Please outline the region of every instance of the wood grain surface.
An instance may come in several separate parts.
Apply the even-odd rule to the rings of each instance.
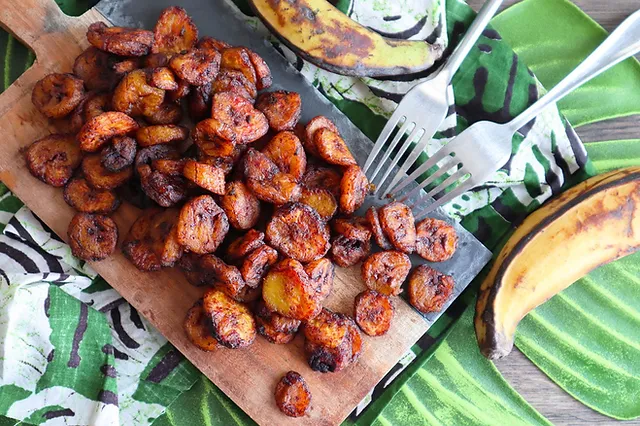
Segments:
[[[195,365],[257,422],[264,425],[338,425],[426,331],[428,323],[402,299],[395,298],[396,314],[390,330],[383,338],[364,337],[364,349],[360,360],[341,372],[325,374],[312,371],[307,364],[303,349],[303,338],[301,334],[290,345],[274,345],[259,337],[249,348],[234,350],[223,348],[210,353],[201,351],[188,341],[181,327],[186,313],[204,290],[189,285],[181,273],[175,269],[149,273],[138,271],[119,251],[104,261],[91,263],[95,270],[103,277]],[[93,9],[78,18],[64,16],[52,0],[0,0],[0,24],[36,51],[36,63],[0,96],[0,134],[4,135],[0,149],[0,178],[21,200],[62,238],[66,239],[67,227],[74,212],[63,200],[61,189],[45,185],[34,178],[27,170],[21,150],[35,140],[56,131],[56,124],[48,120],[34,108],[31,102],[31,92],[35,82],[50,72],[69,72],[75,58],[88,44],[85,35],[88,25],[104,18]],[[286,418],[276,407],[273,395],[276,383],[288,370],[296,370],[304,376],[313,392],[313,402],[309,415],[298,419]],[[337,270],[333,293],[324,305],[338,312],[352,313],[354,296],[364,290],[358,267]],[[130,205],[123,205],[114,216],[123,238],[139,211]]]
[[[509,356],[497,362],[496,366],[513,387],[533,406],[553,423],[557,425],[640,425],[640,420],[620,422],[598,413],[574,399],[553,382],[519,351],[515,349]],[[610,32],[629,15],[640,8],[640,0],[573,0],[574,3]],[[640,128],[638,115],[624,118],[611,120],[581,127],[576,130],[584,142],[624,139],[640,139]],[[482,6],[485,0],[467,0],[476,11]],[[502,9],[514,4],[518,0],[505,0]]]

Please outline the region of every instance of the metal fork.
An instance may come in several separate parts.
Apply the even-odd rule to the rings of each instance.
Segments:
[[[399,172],[387,187],[392,188],[405,174],[418,157],[445,118],[449,107],[447,100],[447,90],[454,75],[473,46],[501,4],[503,0],[487,0],[483,6],[464,37],[444,64],[427,79],[413,87],[404,97],[388,121],[378,138],[365,164],[363,170],[371,183],[376,184],[374,195],[378,194],[387,178],[395,166],[417,137],[415,148],[401,166]],[[395,156],[387,164],[387,160],[407,132],[410,132]],[[400,125],[400,129],[386,149],[382,150],[392,133]],[[370,169],[382,151],[381,156],[374,171],[370,174]],[[385,167],[384,172],[381,179],[376,179],[383,166]]]
[[[402,196],[401,200],[407,200],[448,172],[452,172],[445,180],[429,191],[427,195],[433,197],[443,193],[437,200],[419,211],[412,206],[417,221],[423,219],[427,214],[470,189],[483,183],[509,160],[511,154],[512,138],[515,133],[537,116],[549,105],[556,102],[575,89],[618,63],[640,52],[640,10],[627,18],[597,49],[551,90],[522,113],[508,123],[501,124],[485,121],[475,123],[438,151],[395,188],[389,191],[392,197]],[[400,192],[417,178],[441,162],[439,169],[405,195]],[[456,184],[455,188],[445,194],[444,189]]]

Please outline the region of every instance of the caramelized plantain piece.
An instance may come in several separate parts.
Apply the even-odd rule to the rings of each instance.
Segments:
[[[317,131],[322,128],[327,128],[336,134],[339,134],[339,130],[336,126],[331,120],[324,116],[317,116],[310,120],[307,124],[305,128],[305,137],[302,141],[306,151],[311,154],[318,156],[319,154],[316,147],[314,138]]]
[[[392,245],[388,240],[385,235],[382,228],[377,210],[372,206],[367,210],[366,214],[366,218],[372,231],[375,240],[378,246],[384,250],[388,250],[392,249]]]
[[[36,83],[33,89],[31,99],[35,107],[43,114],[47,117],[56,119],[65,117],[69,114],[80,104],[84,97],[85,93],[83,81],[70,74],[53,73],[47,75]]]
[[[143,68],[151,68],[164,67],[168,66],[170,58],[169,54],[163,53],[153,53],[144,57],[143,62]]]
[[[256,301],[261,298],[262,292],[262,287],[260,286],[253,288],[248,286],[244,286],[239,292],[236,297],[237,301],[248,304]]]
[[[329,229],[327,224],[323,222],[318,213],[310,207],[300,203],[291,203],[278,208],[267,225],[266,236],[269,244],[285,255],[301,262],[310,262],[324,256],[329,249]]]
[[[255,311],[255,318],[257,326],[257,331],[271,343],[280,344],[285,344],[291,342],[295,337],[301,322],[301,321],[285,317],[269,310],[264,302],[259,301]]]
[[[219,347],[219,343],[213,336],[211,332],[211,327],[210,320],[205,313],[202,300],[198,300],[189,310],[183,323],[183,327],[188,338],[195,346],[204,351],[213,351]]]
[[[111,139],[111,143],[103,148],[100,155],[102,164],[106,170],[113,172],[117,172],[129,167],[133,164],[137,150],[137,146],[136,142],[133,138],[126,136],[116,136]]]
[[[378,215],[383,232],[395,249],[410,254],[415,250],[416,242],[416,230],[414,218],[410,208],[404,204],[399,202],[393,202],[384,206],[378,210]]]
[[[406,254],[396,251],[384,251],[373,254],[363,262],[361,271],[363,279],[367,287],[385,295],[399,295],[402,291],[401,286],[407,277],[411,268],[411,263],[409,258]]]
[[[163,207],[170,207],[184,200],[187,196],[188,187],[186,181],[182,177],[166,175],[155,170],[152,170],[150,166],[146,165],[141,165],[136,169],[140,178],[140,184],[145,194],[159,205]]]
[[[456,251],[458,239],[455,229],[447,223],[441,220],[430,218],[426,218],[417,224],[416,253],[426,260],[432,262],[441,262],[450,259]]]
[[[454,288],[454,281],[451,276],[443,274],[427,265],[420,265],[414,269],[409,278],[409,298],[410,302],[416,309],[425,314],[437,312],[441,311],[444,305],[450,297]]]
[[[115,250],[118,239],[118,228],[114,221],[108,216],[85,213],[76,213],[70,222],[67,233],[71,249],[74,256],[86,261],[97,261],[102,260],[111,255]]]
[[[293,132],[287,131],[282,131],[274,136],[261,151],[283,172],[289,174],[297,181],[301,180],[306,170],[306,155],[302,145],[297,137]]]
[[[279,169],[271,159],[263,153],[252,148],[249,148],[244,157],[244,176],[248,179],[259,181],[272,180],[279,171]]]
[[[166,8],[162,11],[154,28],[154,42],[152,49],[153,54],[162,53],[169,55],[180,53],[194,47],[198,39],[198,29],[184,9],[176,6]]]
[[[216,78],[212,83],[211,90],[215,93],[230,92],[234,94],[245,98],[253,103],[257,96],[257,90],[255,85],[251,83],[243,73],[237,70],[221,69]]]
[[[200,254],[205,254],[213,252],[216,250],[225,237],[229,229],[229,225],[227,217],[223,210],[217,205],[212,197],[208,195],[203,195],[190,199],[182,208],[178,224],[178,242],[191,251]]]
[[[332,229],[338,234],[345,237],[345,238],[367,242],[371,239],[371,231],[365,218],[359,217],[352,217],[354,218],[347,219],[343,218],[337,219],[331,222]]]
[[[321,300],[318,296],[315,285],[310,281],[301,263],[292,259],[286,259],[277,263],[270,268],[263,280],[262,295],[266,305],[270,310],[287,317],[303,321],[309,320],[317,315],[322,310]]]
[[[223,41],[214,38],[209,36],[203,36],[197,43],[196,47],[200,48],[204,48],[213,49],[221,52],[226,49],[232,47],[231,45]]]
[[[298,373],[294,371],[289,371],[280,380],[276,386],[275,393],[276,404],[282,413],[290,417],[301,417],[307,414],[309,410],[312,398],[311,393],[303,377]]]
[[[63,194],[65,202],[79,212],[101,214],[109,214],[114,212],[120,205],[120,200],[113,192],[106,190],[97,190],[90,187],[84,178],[74,178],[65,186]]]
[[[341,212],[345,214],[353,214],[363,203],[369,190],[369,181],[358,165],[354,165],[346,168],[342,177],[340,185],[341,193],[339,203]]]
[[[153,161],[161,159],[178,160],[181,156],[174,146],[166,145],[162,144],[160,145],[155,145],[150,147],[139,149],[137,152],[134,164],[136,169],[143,165],[150,165]]]
[[[281,90],[277,91],[264,93],[259,96],[256,101],[255,107],[264,113],[267,118],[270,127],[275,131],[293,130],[300,118],[301,112],[301,98],[298,93]]]
[[[276,250],[266,245],[262,245],[250,253],[244,260],[240,268],[240,271],[247,286],[254,288],[258,287],[261,283],[264,276],[268,270],[278,259],[278,254]]]
[[[230,47],[222,50],[221,65],[221,69],[236,70],[242,72],[250,83],[255,86],[257,82],[257,76],[249,54],[249,50],[243,47]]]
[[[225,195],[225,175],[223,169],[213,166],[192,160],[188,160],[185,164],[183,170],[183,175],[188,179],[197,185],[215,194],[221,195]]]
[[[211,49],[194,48],[184,53],[174,56],[170,61],[169,66],[174,72],[177,77],[195,86],[201,86],[210,82],[215,78],[219,71],[220,67],[220,60],[221,56],[219,52]]]
[[[252,314],[247,306],[234,300],[223,292],[212,288],[205,293],[203,301],[203,307],[206,314],[211,321],[213,336],[224,346],[233,349],[249,346],[255,340],[256,332],[256,325]]]
[[[355,321],[363,332],[370,336],[380,336],[386,334],[390,327],[395,310],[391,300],[388,296],[379,293],[373,290],[366,290],[356,296],[354,305]]]
[[[158,107],[152,111],[149,115],[145,116],[146,121],[152,125],[169,124],[177,124],[181,122],[183,115],[181,106],[175,103],[171,102],[164,102]]]
[[[207,272],[207,276],[213,278],[214,282],[214,286],[224,292],[230,297],[236,300],[238,295],[245,285],[243,278],[237,266],[229,265],[213,254],[205,254],[199,260],[201,269]]]
[[[119,27],[108,27],[102,22],[95,22],[89,26],[87,33],[87,38],[90,44],[101,50],[121,56],[143,56],[148,54],[154,41],[154,34],[150,31],[139,29]]]
[[[217,132],[221,125],[216,119],[205,119],[196,124],[193,134],[194,141],[200,150],[207,156],[220,157],[226,157],[232,155],[235,147],[235,142],[231,140],[227,140],[218,136]]]
[[[145,70],[137,69],[125,75],[115,89],[112,99],[112,105],[115,110],[127,114],[132,117],[146,116],[147,117],[154,115],[163,103],[166,91],[152,86],[148,83]]]
[[[249,56],[251,62],[254,68],[256,75],[256,86],[258,90],[268,89],[272,84],[272,79],[271,72],[267,64],[261,56],[251,50],[247,49]]]
[[[138,125],[136,121],[124,113],[114,111],[110,112],[106,112],[87,121],[82,127],[77,136],[77,140],[82,150],[88,152],[94,152],[101,148],[112,137],[125,135],[138,129]]]
[[[132,177],[133,173],[132,168],[126,168],[117,172],[111,172],[104,167],[101,162],[101,157],[100,154],[86,155],[82,161],[81,168],[85,178],[92,188],[106,190],[114,189],[122,185]]]
[[[128,73],[133,71],[139,68],[141,64],[140,58],[129,58],[114,63],[111,68],[118,77],[121,77]]]
[[[324,307],[318,315],[306,322],[303,330],[306,339],[314,343],[330,348],[334,348],[340,346],[348,335],[347,321],[345,316],[334,312]]]
[[[185,163],[190,160],[188,158],[184,158],[179,160],[165,159],[160,159],[152,161],[151,166],[152,169],[169,176],[183,176],[183,171]]]
[[[200,262],[201,256],[186,250],[178,261],[178,265],[187,279],[192,285],[200,287],[201,286],[212,286],[215,280],[211,272],[201,267]]]
[[[157,67],[148,71],[148,75],[147,78],[151,86],[161,89],[169,91],[175,91],[179,89],[179,85],[172,71],[167,67]]]
[[[43,182],[56,187],[61,187],[65,185],[72,176],[74,171],[80,164],[82,160],[82,154],[80,149],[76,143],[73,135],[65,134],[53,134],[37,140],[30,145],[25,153],[25,157],[28,168],[32,175]]]
[[[187,97],[187,105],[190,118],[195,122],[205,119],[210,114],[212,102],[212,83],[193,87]],[[222,74],[222,70],[218,75],[218,77]]]
[[[174,143],[172,142],[182,141],[188,138],[189,134],[189,129],[183,126],[169,124],[164,125],[153,125],[139,128],[136,132],[136,140],[141,147],[146,147],[161,144]]]
[[[110,110],[111,106],[111,95],[107,94],[99,94],[93,93],[88,96],[86,101],[83,106],[83,123],[84,123]]]
[[[322,300],[326,299],[332,292],[335,270],[333,263],[328,258],[322,258],[308,263],[305,267],[305,271],[313,285],[315,286],[318,297]]]
[[[264,114],[253,107],[252,103],[243,97],[227,92],[222,93],[217,93],[213,96],[212,107],[212,117],[220,122],[222,126],[217,131],[218,135],[225,139],[233,141],[240,144],[245,144],[255,141],[266,134],[269,129],[269,124]]]
[[[329,163],[342,166],[351,166],[358,165],[346,144],[339,134],[325,127],[317,130],[314,134],[314,143],[317,151],[320,157]]]
[[[361,339],[352,320],[344,315],[335,313],[325,308],[317,316],[307,322],[304,328],[305,340],[305,351],[310,366],[313,370],[322,372],[339,371],[345,368],[355,360],[361,349]],[[354,348],[354,339],[357,346]]]
[[[227,248],[226,258],[231,262],[236,262],[242,259],[255,250],[264,245],[264,233],[253,229],[251,229],[242,236],[234,240]]]
[[[351,363],[356,362],[362,353],[363,345],[362,336],[358,327],[354,321],[349,317],[348,325],[350,342],[351,342]]]
[[[332,241],[331,248],[331,256],[334,262],[339,266],[347,268],[354,265],[366,259],[371,254],[371,247],[369,239],[364,241],[354,239],[350,239],[344,236],[340,235]]]
[[[301,191],[301,195],[298,201],[311,207],[318,212],[320,216],[325,222],[330,220],[335,214],[338,207],[335,198],[330,191],[322,188],[317,188],[311,189],[303,187]]]
[[[319,188],[328,190],[337,200],[340,196],[340,186],[342,175],[335,169],[333,168],[313,166],[308,168],[302,180],[302,184],[309,189],[314,189]]]
[[[306,339],[304,346],[305,354],[309,365],[312,370],[323,373],[340,371],[347,367],[351,362],[353,351],[349,338],[345,338],[342,345],[335,348],[329,348],[310,341]]]
[[[79,55],[76,59],[73,66],[73,74],[79,78],[84,82],[84,86],[89,90],[96,91],[111,91],[117,82],[117,77],[111,67],[114,58],[107,53],[96,48],[97,47],[90,46]]]
[[[179,104],[180,100],[188,96],[191,92],[192,87],[189,83],[184,80],[180,79],[176,79],[176,88],[171,90],[167,93],[168,99],[171,103]],[[194,88],[199,86],[193,86]]]
[[[251,178],[247,179],[247,186],[259,200],[278,205],[280,205],[298,200],[301,194],[301,188],[293,177],[288,174],[279,172],[274,175],[272,179],[259,181]]]
[[[238,229],[244,230],[252,228],[257,223],[260,213],[260,203],[257,197],[247,188],[243,182],[239,181],[233,181],[226,184],[226,189],[224,195],[220,200],[220,205],[226,214],[232,227]]]

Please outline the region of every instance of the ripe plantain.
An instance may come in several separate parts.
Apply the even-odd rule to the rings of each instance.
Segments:
[[[481,287],[476,307],[475,328],[481,351],[488,359],[499,359],[511,352],[516,326],[526,314],[597,267],[625,256],[640,249],[640,167],[632,167],[593,177],[570,189],[541,207],[524,221],[507,242]]]
[[[431,67],[443,54],[443,48],[421,41],[411,41],[386,38],[352,20],[325,0],[274,1],[270,0],[250,0],[249,2],[256,13],[271,31],[300,56],[318,66],[333,72],[345,75],[377,77],[381,76],[402,75],[423,71]]]

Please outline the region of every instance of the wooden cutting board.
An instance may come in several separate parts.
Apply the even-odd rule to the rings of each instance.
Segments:
[[[428,328],[428,323],[401,299],[395,299],[396,313],[392,327],[386,336],[379,338],[364,337],[364,352],[359,361],[342,372],[323,374],[312,371],[307,365],[303,352],[303,340],[300,336],[290,345],[274,345],[259,336],[249,348],[237,350],[222,349],[209,353],[198,350],[188,341],[182,329],[183,318],[189,307],[200,297],[202,290],[189,285],[179,271],[171,270],[149,273],[139,271],[118,252],[106,260],[92,263],[92,267],[103,277],[197,367],[258,423],[265,425],[328,425],[339,424],[395,364]],[[77,18],[65,16],[52,0],[0,0],[0,24],[36,53],[36,63],[0,96],[0,179],[35,213],[62,238],[66,240],[67,227],[74,212],[63,200],[62,190],[44,184],[32,177],[26,167],[21,150],[39,138],[56,131],[56,127],[33,107],[30,92],[37,81],[50,72],[70,72],[75,58],[88,44],[85,35],[87,27],[94,21],[108,21],[94,9]],[[296,370],[306,378],[313,395],[312,409],[307,417],[292,420],[280,413],[274,402],[273,391],[278,380],[289,370]],[[357,268],[337,270],[333,293],[325,305],[337,311],[352,314],[354,296],[365,288]],[[140,211],[129,205],[123,205],[114,216],[122,238]]]

